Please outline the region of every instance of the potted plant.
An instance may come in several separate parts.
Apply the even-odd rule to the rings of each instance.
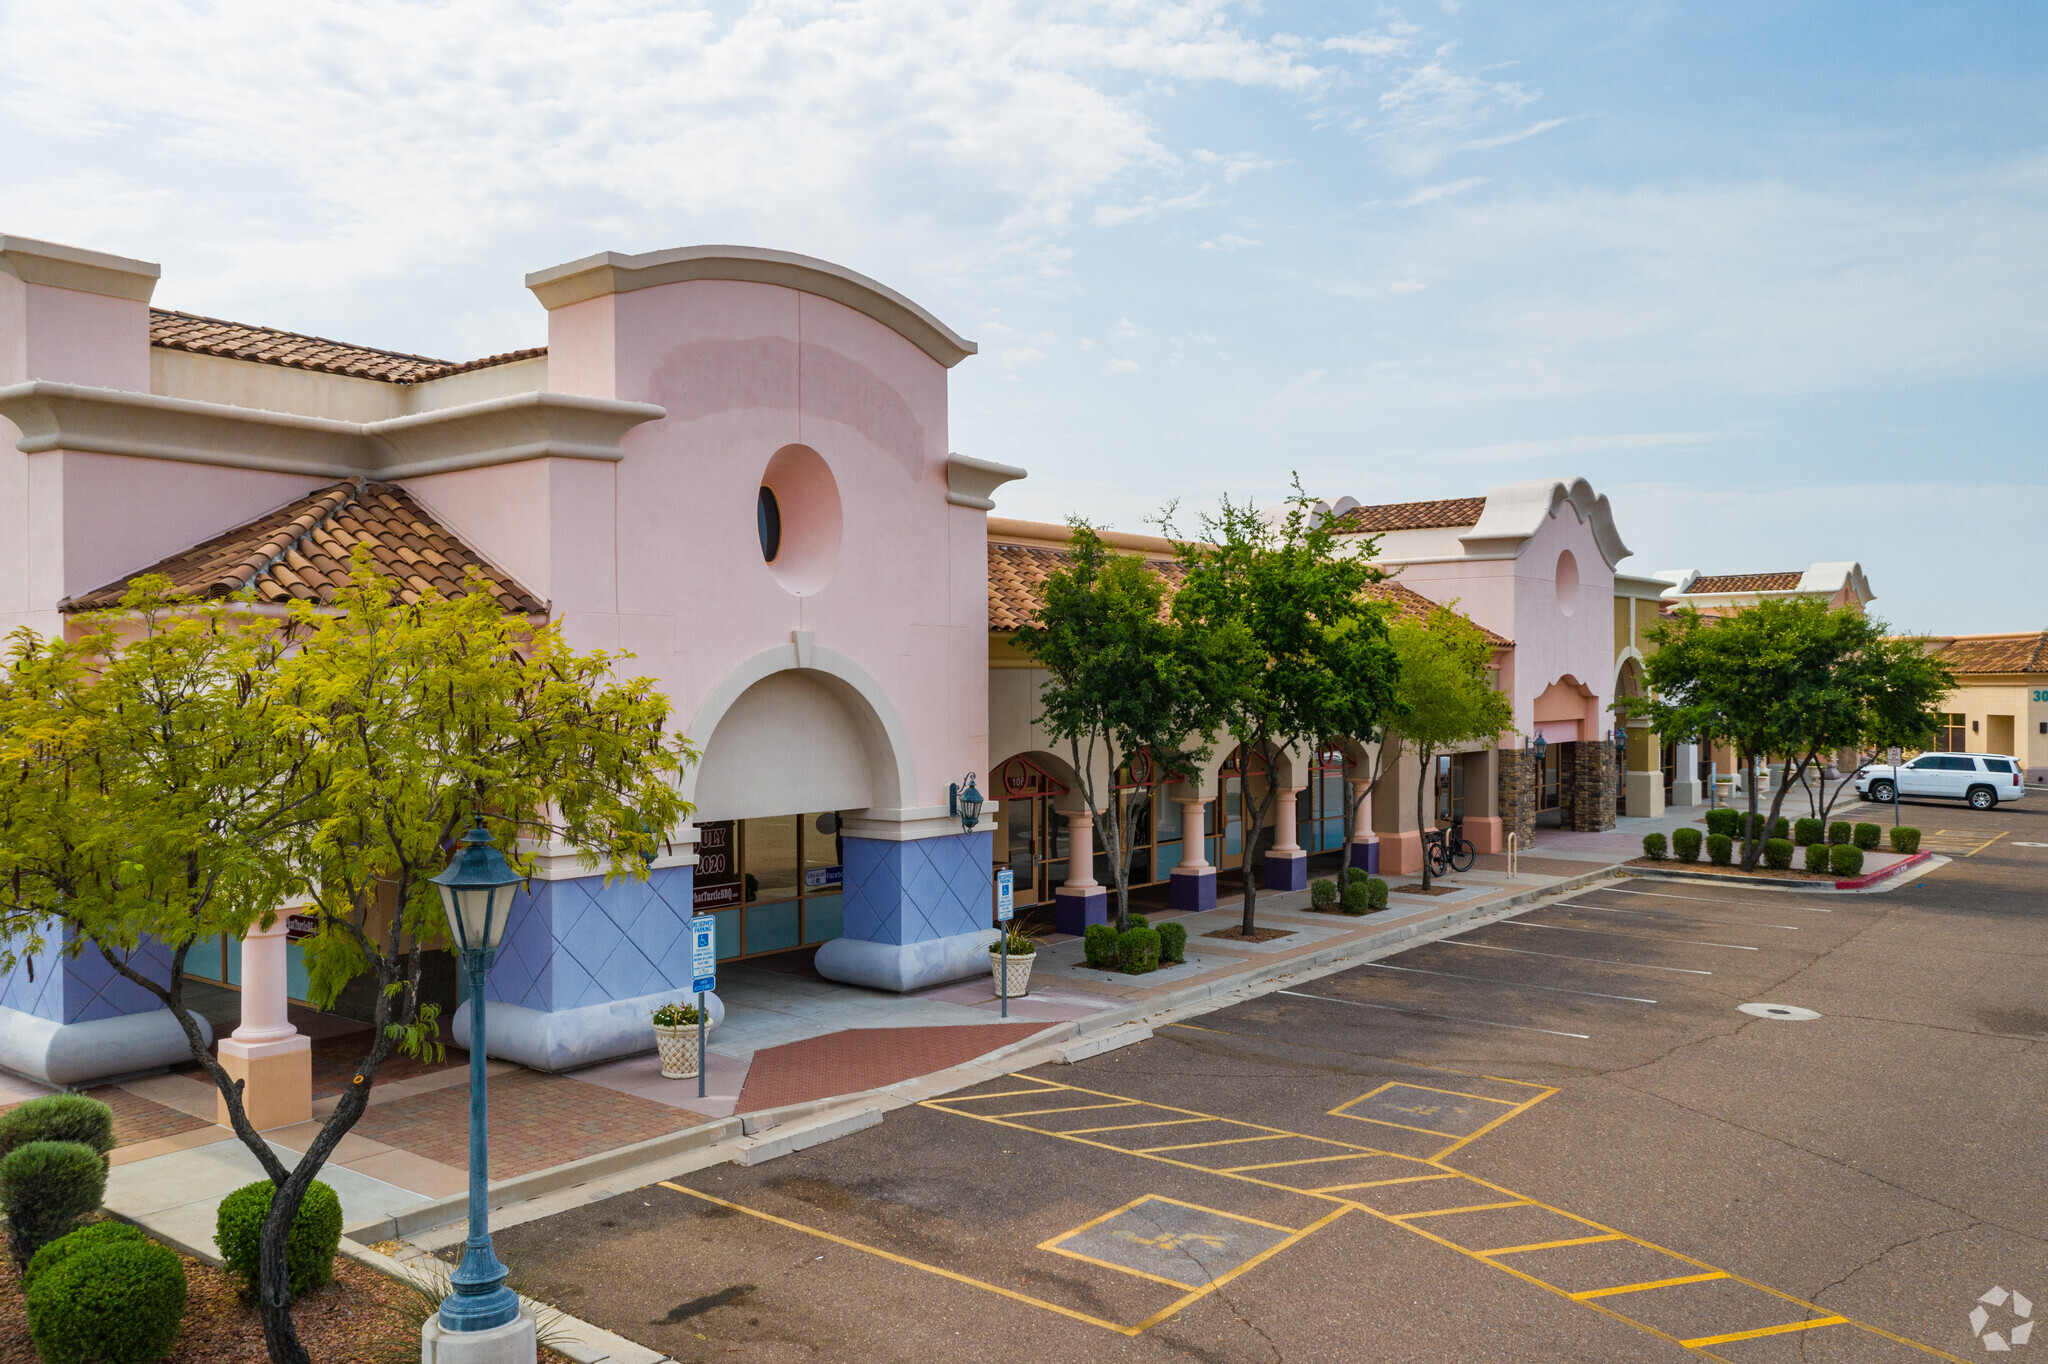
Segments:
[[[663,1078],[674,1079],[697,1077],[699,1060],[697,1036],[700,1014],[697,1006],[687,1003],[668,1003],[653,1012],[653,1023]],[[713,1023],[705,1018],[704,1031],[708,1035]]]
[[[1002,939],[989,945],[992,975],[992,991],[999,996],[1006,995],[1012,999],[1025,997],[1037,948],[1034,940],[1013,927],[1007,933],[1007,980]]]

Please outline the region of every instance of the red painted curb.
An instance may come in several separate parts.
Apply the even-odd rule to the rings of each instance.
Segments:
[[[1902,871],[1932,856],[1930,852],[1919,852],[1880,870],[1855,877],[1835,881],[1835,888],[1841,890],[1855,890],[1865,888]]]

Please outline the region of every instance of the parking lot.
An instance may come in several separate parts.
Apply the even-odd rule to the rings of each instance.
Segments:
[[[526,1291],[682,1360],[1330,1359],[1863,1361],[1982,1357],[1987,1333],[2026,1327],[2016,1304],[2048,1299],[2048,1191],[2036,1128],[2048,1086],[2043,1060],[2048,811],[2039,802],[1977,814],[1954,806],[1906,807],[1952,864],[1884,895],[1821,895],[1632,878],[1442,941],[1159,1029],[1151,1040],[1071,1066],[1045,1066],[889,1115],[882,1126],[751,1169],[721,1165],[503,1233],[498,1244]],[[1791,1016],[1742,1012],[1743,1004],[1786,1006]]]

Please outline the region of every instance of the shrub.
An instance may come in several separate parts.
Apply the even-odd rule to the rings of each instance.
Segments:
[[[1801,818],[1794,823],[1792,840],[1798,847],[1807,847],[1823,841],[1824,835],[1824,824],[1819,818]]]
[[[1312,882],[1310,889],[1312,908],[1319,911],[1327,911],[1335,907],[1339,900],[1340,894],[1336,881],[1328,879],[1323,879]]]
[[[1185,961],[1186,926],[1177,922],[1168,922],[1161,925],[1155,930],[1160,940],[1159,958],[1162,963],[1177,963]]]
[[[1129,974],[1145,974],[1157,969],[1160,957],[1160,934],[1148,926],[1134,926],[1118,936],[1116,941],[1120,970]]]
[[[342,1212],[338,1197],[329,1186],[316,1180],[309,1185],[289,1231],[287,1243],[288,1289],[292,1299],[331,1280],[342,1227]],[[261,1229],[270,1209],[276,1186],[266,1179],[246,1185],[225,1197],[219,1206],[215,1238],[226,1270],[242,1278],[254,1290],[259,1270]]]
[[[1805,869],[1810,872],[1827,873],[1830,862],[1830,845],[1823,842],[1815,842],[1805,846]]]
[[[1733,856],[1733,838],[1722,834],[1712,834],[1705,840],[1710,861],[1715,865],[1725,866],[1730,864]]]
[[[1127,915],[1129,928],[1141,928],[1150,927],[1148,918],[1142,913],[1132,912]]]
[[[1036,955],[1037,945],[1035,940],[1017,929],[1013,921],[1002,933],[998,940],[989,944],[989,950],[992,956],[1000,957],[1005,951],[1012,957]]]
[[[1865,850],[1852,844],[1837,844],[1832,847],[1830,855],[1830,872],[1839,877],[1849,877],[1858,875],[1862,872]]]
[[[1782,816],[1777,819],[1772,827],[1771,839],[1790,840],[1790,821]]]
[[[1791,868],[1794,846],[1789,840],[1782,838],[1772,838],[1765,842],[1762,853],[1762,860],[1767,867],[1774,870],[1785,870]]]
[[[1117,933],[1113,926],[1106,924],[1088,925],[1084,931],[1084,956],[1087,966],[1113,971],[1117,966]]]
[[[1896,826],[1889,833],[1891,850],[1895,852],[1908,855],[1918,852],[1921,835],[1920,829],[1912,826]]]
[[[1698,828],[1682,827],[1672,833],[1672,845],[1678,860],[1689,863],[1698,861],[1702,844],[1702,833]]]
[[[69,1141],[34,1141],[18,1147],[0,1159],[0,1203],[7,1217],[9,1250],[17,1269],[26,1269],[37,1250],[72,1231],[79,1220],[99,1208],[109,1171],[103,1154],[87,1144]]]
[[[1355,879],[1344,891],[1341,903],[1342,912],[1348,915],[1359,916],[1370,913],[1372,909],[1370,886],[1372,877]]]
[[[37,1351],[46,1364],[149,1364],[167,1355],[176,1339],[186,1303],[187,1287],[183,1261],[169,1248],[145,1239],[104,1241],[63,1260],[38,1278],[26,1296],[28,1326]]]
[[[1376,911],[1385,910],[1388,906],[1389,883],[1383,879],[1375,877],[1369,877],[1366,882],[1371,910]]]
[[[115,1220],[107,1220],[82,1227],[47,1244],[35,1253],[22,1277],[22,1291],[27,1292],[41,1276],[76,1254],[117,1241],[143,1241],[147,1239],[139,1229],[131,1224]]]
[[[1874,823],[1858,823],[1854,826],[1853,843],[1859,849],[1865,851],[1875,850],[1879,845],[1883,832],[1880,826]]]
[[[1851,824],[1846,821],[1836,821],[1829,824],[1827,834],[1827,842],[1832,845],[1849,844],[1852,839]]]
[[[1705,819],[1708,833],[1733,837],[1739,828],[1740,815],[1737,811],[1726,807],[1708,810]]]
[[[1665,860],[1667,852],[1667,841],[1665,835],[1653,832],[1645,835],[1642,842],[1644,855],[1653,860]]]
[[[113,1119],[109,1105],[79,1094],[53,1094],[24,1103],[0,1116],[0,1157],[29,1142],[79,1142],[104,1155],[114,1147]]]

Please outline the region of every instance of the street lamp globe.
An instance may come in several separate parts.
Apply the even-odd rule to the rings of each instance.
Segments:
[[[432,879],[440,893],[454,943],[459,952],[495,952],[502,940],[514,888],[524,879],[496,849],[479,816],[477,823],[463,838],[462,845],[446,869]]]

